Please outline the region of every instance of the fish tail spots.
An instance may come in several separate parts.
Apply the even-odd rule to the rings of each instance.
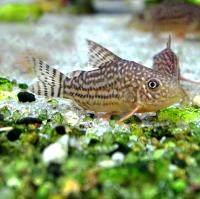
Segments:
[[[32,67],[38,78],[38,81],[29,87],[30,90],[35,93],[39,95],[42,95],[48,97],[63,97],[64,93],[64,83],[66,79],[65,75],[60,72],[57,70],[51,67],[46,63],[43,61],[42,60],[31,57],[28,58],[28,63],[31,64]]]

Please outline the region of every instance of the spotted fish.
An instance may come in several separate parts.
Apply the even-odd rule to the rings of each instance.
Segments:
[[[122,122],[128,118],[133,114],[137,112],[154,112],[169,106],[174,103],[179,102],[185,98],[185,93],[177,80],[177,77],[171,74],[163,73],[163,71],[159,69],[159,65],[154,64],[154,69],[148,68],[133,61],[126,60],[121,58],[102,46],[92,41],[88,41],[89,51],[89,65],[94,68],[89,71],[75,71],[71,77],[65,76],[64,74],[53,68],[43,61],[29,56],[29,63],[32,65],[35,72],[38,77],[38,82],[29,87],[31,91],[39,95],[43,95],[49,97],[59,97],[68,98],[76,102],[80,106],[87,110],[91,111],[95,113],[104,112],[106,117],[108,118],[112,115],[117,115],[122,116],[118,123]]]

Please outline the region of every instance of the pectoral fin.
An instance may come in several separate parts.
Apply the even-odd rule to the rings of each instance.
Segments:
[[[133,115],[133,114],[138,112],[141,108],[141,106],[139,105],[137,106],[130,112],[119,120],[118,121],[117,123],[120,124],[124,123],[122,122],[126,120]]]

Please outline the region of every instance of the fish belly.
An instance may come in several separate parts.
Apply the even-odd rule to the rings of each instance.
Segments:
[[[89,111],[91,111],[97,113],[102,112],[109,113],[113,113],[117,115],[121,115],[128,112],[132,110],[135,106],[134,104],[123,101],[121,101],[118,99],[111,99],[107,100],[101,99],[87,99],[83,100],[78,99],[74,99],[78,105]]]

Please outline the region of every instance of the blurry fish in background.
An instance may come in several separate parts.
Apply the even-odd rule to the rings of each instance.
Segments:
[[[179,3],[174,1],[164,1],[163,3],[155,5],[150,6],[145,8],[142,13],[138,14],[132,18],[132,19],[129,25],[133,28],[143,31],[147,32],[151,32],[156,36],[163,32],[170,32],[179,38],[184,39],[185,37],[188,33],[192,33],[197,36],[199,36],[200,34],[200,6],[198,5],[191,4],[180,2]]]

